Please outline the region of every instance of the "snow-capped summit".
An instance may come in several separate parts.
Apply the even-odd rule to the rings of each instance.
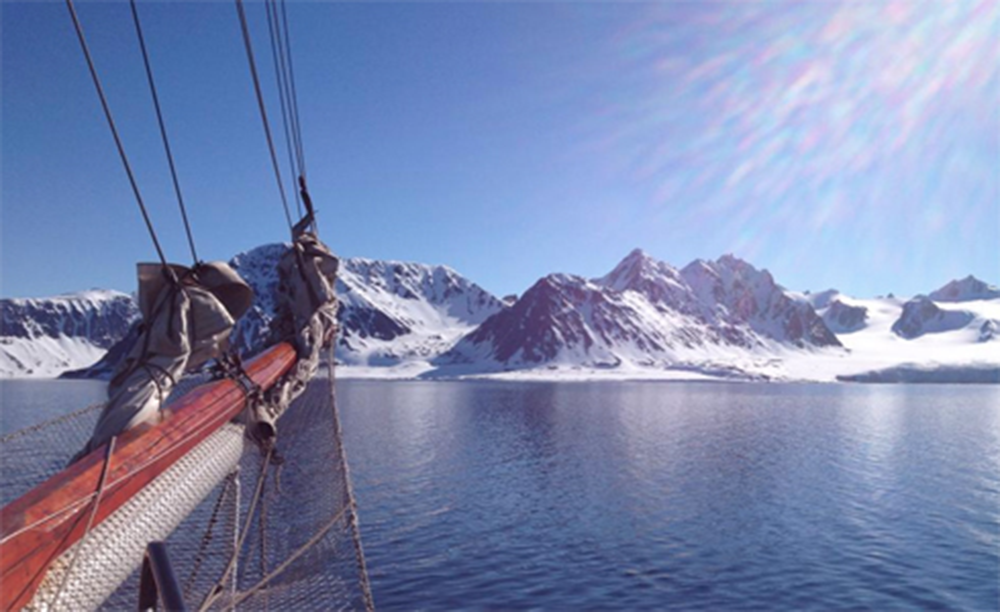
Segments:
[[[665,365],[700,356],[746,351],[768,352],[777,348],[840,347],[839,343],[806,300],[796,298],[775,283],[768,271],[761,271],[729,254],[714,262],[696,260],[681,271],[636,249],[623,259],[607,276],[592,280],[565,274],[552,274],[540,280],[509,309],[492,317],[460,341],[444,360],[463,362],[489,360],[497,367],[512,368],[543,364],[580,364],[593,367],[610,367],[625,363],[638,366]]]
[[[425,301],[435,305],[434,312],[445,317],[450,317],[464,324],[478,324],[501,308],[501,301],[447,266],[433,266],[407,262],[374,260],[361,258],[345,259],[338,277],[345,291],[341,294],[341,300],[346,303],[356,303],[360,299],[376,299],[375,296],[402,298],[407,301]],[[423,320],[422,316],[411,321],[418,326]],[[359,289],[367,293],[366,298],[359,298]],[[400,316],[404,321],[410,315],[400,312]]]
[[[504,367],[520,367],[546,363],[577,364],[599,367],[615,366],[621,363],[623,354],[638,355],[648,361],[664,357],[669,344],[662,329],[648,326],[648,314],[641,311],[649,306],[640,302],[635,294],[625,294],[577,276],[565,274],[551,274],[536,282],[513,306],[491,317],[461,340],[452,351],[444,356],[442,363],[464,363],[485,362]]]
[[[345,258],[340,260],[336,290],[341,304],[338,313],[341,329],[337,352],[338,360],[354,364],[390,364],[415,356],[430,358],[450,347],[458,337],[504,307],[500,300],[448,267],[396,261],[385,261],[360,258]],[[274,316],[278,283],[276,265],[287,245],[269,244],[235,256],[231,263],[255,291],[255,304],[239,323],[234,336],[234,345],[246,352],[252,352],[264,345],[270,333],[270,324]]]
[[[693,297],[677,269],[663,262],[657,261],[642,250],[637,248],[627,256],[606,276],[593,280],[597,284],[618,291],[635,291],[646,296],[651,302],[676,310],[683,310],[691,304]]]
[[[337,352],[339,359],[346,363],[375,365],[396,363],[411,358],[430,359],[450,348],[460,337],[488,318],[506,307],[499,299],[447,266],[435,266],[406,262],[354,258],[342,260],[336,289],[341,303],[339,314],[342,329]]]
[[[729,254],[714,260],[695,260],[680,270],[636,248],[604,276],[590,280],[569,274],[546,275],[521,295],[500,300],[447,266],[364,259],[342,259],[338,281],[340,333],[336,352],[347,376],[445,376],[464,375],[657,377],[696,376],[818,380],[851,379],[864,370],[877,379],[901,364],[915,371],[905,379],[924,379],[941,364],[967,372],[1000,371],[995,344],[1000,336],[1000,291],[971,277],[948,284],[930,297],[857,299],[832,290],[806,295],[784,289],[769,272]],[[98,360],[138,316],[132,297],[118,292],[92,291],[42,300],[0,300],[0,376],[49,376]],[[255,290],[255,303],[234,330],[234,346],[250,354],[268,343],[276,302],[277,262],[288,246],[272,243],[235,256],[230,263]],[[83,375],[108,375],[122,352],[109,352],[98,367],[89,368]]]
[[[714,262],[695,260],[679,273],[701,305],[701,313],[707,322],[741,326],[745,326],[758,335],[781,342],[788,342],[798,346],[840,346],[839,342],[818,316],[810,303],[779,286],[767,270],[760,270],[733,255],[725,255]]]
[[[668,264],[656,260],[637,248],[631,253],[610,273],[594,282],[617,291],[634,291],[642,295],[658,310],[693,317],[728,343],[748,347],[760,345],[761,339],[792,343],[798,346],[839,346],[837,339],[821,322],[809,302],[777,285],[768,270],[760,270],[731,254],[722,256],[716,261],[695,260],[679,271]]]
[[[958,302],[976,300],[987,300],[1000,298],[1000,288],[986,283],[970,275],[962,279],[951,281],[939,289],[930,293],[927,297],[934,301],[941,302]]]

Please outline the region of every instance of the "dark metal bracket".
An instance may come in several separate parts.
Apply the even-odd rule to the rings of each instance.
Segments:
[[[184,612],[186,608],[180,586],[171,565],[165,543],[160,541],[149,542],[143,561],[140,580],[138,609],[142,612],[149,610],[157,610],[159,601],[162,600],[164,609],[170,612]]]

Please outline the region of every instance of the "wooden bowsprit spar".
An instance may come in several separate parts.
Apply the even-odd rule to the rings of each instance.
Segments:
[[[120,435],[111,454],[102,446],[0,510],[0,605],[4,610],[19,609],[29,602],[55,560],[85,536],[89,522],[94,527],[110,516],[137,493],[192,449],[238,415],[246,406],[246,392],[234,380],[222,379],[199,386],[164,409],[161,423],[136,427]],[[263,389],[268,389],[293,367],[296,360],[295,350],[286,342],[272,347],[247,364],[246,371],[249,378]],[[100,487],[106,462],[109,468]]]

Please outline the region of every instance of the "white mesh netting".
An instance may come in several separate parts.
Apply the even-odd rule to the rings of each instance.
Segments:
[[[262,452],[248,441],[239,460],[233,449],[244,446],[242,436],[232,437],[233,426],[195,449],[179,463],[176,473],[164,473],[133,502],[92,530],[87,539],[65,553],[61,563],[72,563],[73,575],[64,582],[50,575],[44,591],[49,604],[59,591],[59,609],[135,609],[138,600],[139,568],[146,541],[164,539],[188,609],[198,609],[207,603],[211,609],[335,610],[340,609],[373,609],[336,409],[332,368],[325,365],[279,421],[274,459],[266,466]],[[98,405],[0,439],[0,466],[4,472],[0,495],[4,505],[63,468],[68,458],[86,442],[100,409]],[[96,585],[119,580],[126,578],[102,604],[95,600]],[[248,526],[235,562],[230,563],[243,527]],[[175,397],[204,380],[183,381]],[[188,509],[195,507],[169,536],[165,535]],[[222,580],[229,565],[235,568],[228,580]]]

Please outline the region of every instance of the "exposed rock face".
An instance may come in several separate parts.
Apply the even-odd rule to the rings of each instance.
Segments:
[[[862,306],[844,304],[840,299],[834,299],[829,305],[822,318],[830,330],[837,334],[854,332],[864,328],[868,315],[868,309]]]
[[[132,321],[138,317],[138,310],[130,295],[113,291],[95,290],[49,298],[31,299],[0,299],[0,336],[7,338],[21,338],[30,339],[44,337],[84,338],[97,347],[107,349],[127,333]]]
[[[138,317],[138,310],[130,295],[113,291],[94,290],[49,298],[0,300],[0,376],[54,376],[67,369],[83,367],[99,359],[103,352],[125,336],[131,325]]]
[[[917,296],[904,304],[900,318],[892,325],[892,332],[905,339],[913,339],[928,333],[935,333],[955,330],[966,326],[973,320],[974,314],[963,311],[943,310],[926,296]]]
[[[731,255],[727,255],[714,262],[694,261],[680,273],[705,308],[702,312],[709,313],[721,324],[749,327],[757,335],[784,343],[790,343],[798,347],[812,346],[817,347],[842,346],[836,337],[826,326],[808,301],[795,298],[783,288],[776,284],[768,270],[758,270],[749,264]]]
[[[833,288],[811,294],[806,292],[806,299],[812,304],[815,309],[823,309],[828,307],[835,300],[840,296],[840,292]]]
[[[931,292],[928,296],[930,300],[938,302],[957,302],[975,300],[994,299],[1000,297],[1000,288],[986,283],[970,275],[963,279],[951,281],[936,291]]]
[[[644,318],[638,307],[622,294],[576,276],[554,273],[538,281],[512,307],[493,316],[465,337],[446,358],[453,361],[478,361],[484,359],[508,365],[529,365],[554,361],[604,366],[617,365],[620,361],[613,348],[651,356],[664,351],[668,343],[660,330],[643,326]]]
[[[806,300],[796,299],[775,283],[769,274],[729,255],[714,262],[696,261],[680,271],[636,249],[605,277],[589,281],[577,276],[557,274],[542,278],[509,309],[494,316],[464,338],[444,360],[471,362],[486,359],[506,368],[552,362],[611,367],[625,361],[641,365],[668,362],[689,349],[719,347],[746,349],[761,349],[778,344],[803,348],[841,345]]]
[[[254,304],[238,322],[231,337],[231,344],[243,354],[253,354],[263,348],[271,334],[271,322],[274,318],[277,301],[276,297],[279,281],[277,270],[278,261],[288,247],[286,244],[276,243],[263,245],[237,255],[230,260],[230,265],[250,286],[254,293]]]
[[[693,314],[698,312],[697,301],[690,287],[677,269],[670,265],[654,259],[640,249],[635,249],[627,256],[607,275],[593,282],[619,292],[634,291],[644,296],[652,303],[671,310]]]
[[[985,320],[979,330],[978,342],[985,342],[997,339],[1000,335],[1000,322],[993,320]]]

